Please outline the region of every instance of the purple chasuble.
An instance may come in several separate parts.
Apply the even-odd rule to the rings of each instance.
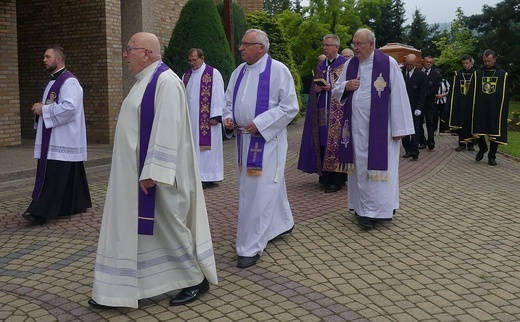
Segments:
[[[199,110],[199,146],[200,150],[211,150],[211,125],[210,123],[211,113],[212,85],[214,68],[206,64],[206,67],[202,74],[200,83]],[[190,69],[184,73],[183,81],[186,88],[193,71],[194,70]]]
[[[323,91],[318,94],[314,91],[314,80],[311,84],[306,116],[300,149],[300,153],[298,163],[298,169],[308,173],[316,173],[322,176],[322,171],[335,172],[346,172],[346,167],[341,167],[339,161],[339,155],[341,130],[344,120],[344,106],[337,101],[331,94],[331,91]],[[320,62],[317,67],[314,74],[314,79],[321,78],[325,78],[331,85],[331,89],[334,87],[340,76],[347,59],[342,56],[338,56],[330,65],[327,60]],[[321,150],[323,148],[323,157]]]
[[[251,140],[248,149],[246,174],[252,176],[259,176],[262,172],[262,165],[265,140],[260,134],[251,135]],[[259,75],[259,79],[257,93],[255,113],[255,117],[268,110],[269,104],[270,82],[272,59],[268,54],[265,70]],[[239,170],[240,172],[242,169],[242,132],[239,130],[237,137],[237,150],[238,154],[237,159]],[[244,65],[236,81],[233,94],[233,114],[234,114],[236,98],[246,67],[246,65]]]
[[[141,174],[144,166],[148,149],[150,137],[154,119],[155,100],[155,96],[157,81],[160,74],[170,69],[169,67],[161,61],[157,66],[145,90],[141,104],[140,123],[139,159],[139,175]],[[155,200],[156,192],[156,186],[147,189],[149,194],[144,194],[138,183],[138,234],[145,235],[153,235],[154,225]]]
[[[47,159],[48,155],[48,151],[52,129],[52,128],[47,129],[42,119],[42,137],[40,159],[38,160],[35,184],[32,195],[32,199],[36,201],[38,200],[42,190],[44,182],[45,176]],[[58,101],[59,94],[61,87],[66,80],[70,78],[76,78],[69,70],[65,70],[56,80],[52,85],[48,93],[46,100],[45,105],[51,104]]]
[[[387,55],[376,49],[374,53],[373,66],[371,84],[371,98],[369,128],[369,139],[367,173],[367,180],[388,180],[388,126],[390,102],[390,61]],[[353,173],[353,139],[350,134],[350,128],[352,113],[352,106],[353,92],[349,92],[346,104],[346,118],[342,132],[342,143],[340,153],[340,161],[347,164],[349,173]],[[355,79],[358,75],[359,65],[359,61],[355,56],[349,62],[346,73],[346,80]]]

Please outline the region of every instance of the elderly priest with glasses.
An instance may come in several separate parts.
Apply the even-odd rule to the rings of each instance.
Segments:
[[[122,104],[115,132],[113,158],[104,209],[96,259],[92,296],[88,303],[95,308],[127,307],[138,308],[139,300],[180,289],[179,293],[169,301],[171,305],[182,305],[193,301],[209,290],[209,283],[217,284],[216,269],[205,201],[198,169],[187,106],[186,93],[182,82],[161,60],[159,41],[155,35],[148,33],[138,33],[132,36],[123,55],[129,71],[135,76],[136,82]]]
[[[374,33],[367,29],[360,29],[354,34],[352,46],[356,55],[345,64],[342,73],[333,90],[333,94],[340,103],[346,104],[341,137],[340,166],[347,169],[348,177],[348,208],[354,210],[362,227],[366,229],[374,228],[376,222],[392,220],[393,214],[399,206],[399,162],[400,142],[403,137],[415,133],[410,106],[402,73],[395,59],[376,49],[376,41]]]
[[[299,109],[293,79],[287,67],[280,62],[272,59],[268,53],[269,41],[265,32],[255,29],[246,31],[239,49],[244,62],[232,73],[226,93],[226,107],[223,112],[224,124],[228,130],[237,128],[236,163],[239,199],[236,247],[239,268],[245,268],[254,265],[262,254],[269,241],[292,231],[294,222],[287,195],[284,173],[288,145],[286,127],[296,115]]]

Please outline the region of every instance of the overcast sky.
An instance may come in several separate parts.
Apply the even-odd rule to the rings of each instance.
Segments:
[[[484,4],[495,7],[497,3],[502,2],[498,0],[403,0],[404,5],[406,12],[405,16],[406,20],[405,25],[412,23],[412,17],[416,8],[419,9],[420,13],[426,18],[426,22],[430,24],[437,23],[451,23],[455,17],[457,7],[461,7],[465,16],[469,16],[482,13],[482,8]]]

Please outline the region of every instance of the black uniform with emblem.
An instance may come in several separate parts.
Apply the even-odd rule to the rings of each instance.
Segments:
[[[471,151],[474,143],[472,132],[472,113],[474,98],[474,86],[472,86],[475,70],[471,68],[469,69],[462,69],[456,72],[453,81],[453,89],[450,96],[449,105],[449,120],[448,118],[449,131],[458,134],[459,142],[459,147],[465,148],[466,144]]]
[[[481,68],[474,73],[475,82],[474,83],[475,99],[473,105],[473,114],[472,133],[478,140],[480,159],[488,149],[484,136],[488,136],[490,143],[488,158],[490,163],[494,162],[499,144],[507,144],[507,119],[509,108],[509,100],[507,91],[508,87],[508,75],[506,71],[500,68],[494,66],[490,68]]]

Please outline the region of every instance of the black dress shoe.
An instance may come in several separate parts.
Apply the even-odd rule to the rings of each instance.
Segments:
[[[459,152],[460,151],[466,150],[466,146],[459,146],[455,148],[455,151]]]
[[[27,212],[22,214],[22,217],[34,225],[41,225],[46,223],[47,219],[43,217],[35,216]]]
[[[367,217],[358,216],[359,219],[358,219],[360,226],[367,230],[369,229],[373,229],[374,227],[374,222],[371,218]]]
[[[191,287],[183,288],[175,297],[170,300],[170,305],[173,306],[185,305],[186,304],[194,301],[209,290],[209,283],[205,277],[202,282],[197,285]]]
[[[473,146],[469,146],[468,144],[467,150],[470,151],[475,151],[475,148]]]
[[[326,193],[333,193],[338,191],[341,190],[341,186],[331,185],[328,186],[327,185],[324,191]]]
[[[412,155],[412,160],[415,161],[419,160],[418,159],[418,154],[412,154],[411,157]]]
[[[213,187],[217,185],[217,183],[213,182],[202,182],[202,185],[203,189],[209,188]]]
[[[410,158],[411,156],[412,155],[408,152],[406,152],[403,156],[403,158]]]
[[[88,302],[89,305],[94,308],[99,309],[113,309],[114,307],[103,305],[98,303],[94,300],[93,299],[89,299]]]
[[[255,265],[260,256],[261,255],[257,254],[251,257],[243,256],[238,256],[238,262],[237,267],[240,268],[246,268]]]
[[[425,149],[426,147],[426,145],[424,144],[419,144],[418,147],[420,149]]]
[[[431,143],[429,143],[428,146],[428,150],[430,150],[430,151],[434,149],[435,148],[435,144]]]
[[[475,162],[476,160],[477,162],[482,160],[484,156],[484,154],[489,150],[485,149],[485,150],[480,149],[477,153],[475,158]]]
[[[496,160],[495,158],[491,158],[488,160],[488,164],[494,166],[498,165],[497,164]]]

